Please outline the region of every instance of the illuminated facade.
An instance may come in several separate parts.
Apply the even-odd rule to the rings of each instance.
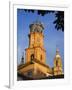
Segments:
[[[60,54],[59,55],[59,50],[57,49],[56,51],[56,55],[54,59],[54,75],[59,75],[63,73],[62,70],[62,62]]]
[[[29,44],[28,48],[25,49],[25,63],[21,63],[22,64],[18,66],[18,74],[22,75],[23,77],[23,75],[27,77],[33,78],[34,79],[38,79],[46,77],[55,75],[59,75],[62,74],[62,65],[61,58],[58,51],[56,51],[56,55],[54,59],[54,65],[53,69],[47,65],[46,64],[46,51],[44,47],[44,36],[43,32],[44,28],[43,24],[41,22],[37,22],[37,21],[35,22],[29,26],[30,28],[30,32],[28,36],[29,38]],[[23,56],[22,58],[22,62],[23,62]]]

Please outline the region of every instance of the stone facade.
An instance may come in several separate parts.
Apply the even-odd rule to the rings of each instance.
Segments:
[[[61,58],[59,54],[59,52],[57,49],[56,54],[56,55],[54,59],[54,66],[55,67],[51,68],[47,65],[46,64],[46,51],[44,47],[44,38],[43,31],[44,27],[43,24],[40,23],[40,22],[36,22],[30,25],[30,32],[28,36],[29,38],[29,44],[28,48],[25,49],[25,62],[26,60],[25,64],[22,64],[18,66],[18,73],[25,76],[36,79],[39,78],[39,79],[42,78],[55,75],[59,75],[62,74],[62,65]]]
[[[62,69],[62,62],[61,57],[59,53],[59,52],[58,48],[56,51],[56,55],[54,59],[54,75],[58,75],[63,74]]]

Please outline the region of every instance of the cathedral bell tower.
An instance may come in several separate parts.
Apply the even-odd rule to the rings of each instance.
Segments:
[[[22,63],[18,66],[17,71],[19,78],[18,76],[18,80],[25,80],[23,79],[28,80],[33,80],[37,79],[48,78],[49,76],[52,77],[54,75],[61,75],[62,73],[62,63],[60,55],[58,49],[56,51],[56,55],[54,59],[54,65],[53,69],[49,67],[50,66],[45,63],[46,61],[45,62],[46,58],[46,52],[44,46],[44,36],[43,32],[44,28],[43,24],[40,22],[37,21],[35,22],[31,24],[30,23],[29,29],[30,27],[30,31],[28,35],[29,39],[29,43],[28,48],[25,49],[25,56],[25,60],[24,58],[24,57],[22,57],[22,61],[21,61]],[[24,63],[24,60],[26,61]]]
[[[25,57],[26,63],[31,62],[31,60],[36,59],[43,63],[45,63],[46,56],[46,52],[44,48],[44,37],[43,33],[44,27],[42,23],[37,21],[35,22],[31,24],[30,23],[29,29],[30,27],[30,32],[28,36],[29,38],[29,44],[28,48],[25,49]]]
[[[46,52],[44,48],[44,34],[43,33],[44,27],[42,23],[38,21],[35,22],[31,24],[30,23],[29,29],[30,27],[30,33],[28,35],[29,39],[29,43],[28,48],[25,49],[25,63],[19,66],[18,67],[18,74],[19,74],[23,76],[27,77],[31,79],[31,78],[34,79],[44,78],[51,75],[52,74],[52,70],[48,65],[47,66],[45,62],[46,58]]]
[[[62,69],[62,62],[61,57],[59,53],[59,51],[60,50],[56,49],[56,55],[54,59],[54,75],[59,75],[63,74]]]

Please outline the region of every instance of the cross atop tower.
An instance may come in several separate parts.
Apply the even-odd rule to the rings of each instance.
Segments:
[[[57,47],[56,51],[56,55],[60,54],[59,53],[59,49]]]

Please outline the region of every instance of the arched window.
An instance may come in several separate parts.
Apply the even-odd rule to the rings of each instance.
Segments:
[[[58,60],[56,60],[56,66],[58,66]]]
[[[34,60],[34,54],[32,54],[31,57],[31,61]]]
[[[41,54],[40,59],[42,62],[42,56]]]

